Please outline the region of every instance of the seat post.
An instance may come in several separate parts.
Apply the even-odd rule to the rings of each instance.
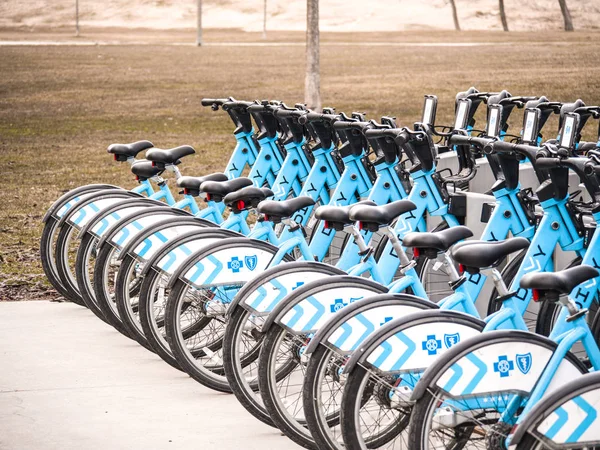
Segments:
[[[498,294],[498,297],[504,297],[509,295],[510,293],[503,279],[501,274],[496,267],[492,267],[494,268],[482,269],[485,275],[491,276],[493,282]]]
[[[165,166],[165,169],[171,172],[173,172],[176,180],[180,179],[182,175],[178,167],[174,164],[169,164]]]
[[[436,265],[439,264],[443,265],[446,269],[448,274],[449,274],[450,282],[454,283],[460,279],[460,275],[450,255],[450,252],[443,252],[438,255],[438,262],[434,266],[434,270],[436,269]]]
[[[385,231],[392,246],[397,255],[401,265],[401,267],[405,267],[411,263],[411,261],[408,257],[395,231],[390,225],[385,227]]]
[[[358,247],[361,254],[368,252],[369,248],[366,243],[362,235],[355,225],[351,224],[346,226],[345,229],[349,234],[351,234],[355,242]]]

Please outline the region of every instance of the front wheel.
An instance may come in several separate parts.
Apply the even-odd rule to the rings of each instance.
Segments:
[[[222,347],[223,339],[226,323],[224,315],[211,314],[208,312],[209,304],[215,299],[224,298],[230,294],[225,287],[195,288],[178,278],[173,286],[166,304],[165,325],[167,340],[174,356],[178,363],[193,379],[206,386],[217,391],[230,393],[231,391],[224,374]]]
[[[302,356],[302,350],[308,339],[308,335],[302,334],[292,334],[277,324],[273,324],[267,333],[259,357],[259,371],[258,376],[261,395],[275,425],[293,441],[302,446],[309,449],[317,449],[316,445],[306,425],[304,414],[302,398],[302,388],[306,370],[306,362]]]

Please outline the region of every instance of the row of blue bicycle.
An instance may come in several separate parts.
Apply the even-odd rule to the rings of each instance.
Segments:
[[[543,96],[512,96],[508,91],[480,92],[474,87],[455,96],[453,124],[436,124],[437,96],[425,95],[422,118],[410,127],[400,127],[392,116],[370,121],[361,113],[343,114],[329,108],[314,112],[297,103],[293,108],[277,101],[239,101],[232,98],[202,100],[202,106],[225,111],[234,124],[235,147],[223,173],[182,176],[180,163],[195,150],[186,145],[163,151],[148,141],[112,145],[107,149],[117,162],[127,162],[139,185],[132,189],[95,183],[66,192],[45,213],[40,255],[47,278],[66,299],[90,309],[98,317],[208,388],[233,393],[251,414],[307,449],[600,449],[600,361],[600,314],[596,314],[600,263],[600,159],[600,106],[551,101]],[[167,175],[173,176],[179,192],[172,191]]]

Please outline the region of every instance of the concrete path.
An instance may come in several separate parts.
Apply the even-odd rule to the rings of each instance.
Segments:
[[[262,424],[247,413],[233,395],[220,394],[203,387],[184,374],[170,367],[159,358],[103,323],[87,310],[69,303],[23,302],[19,303],[0,303],[0,450],[139,449],[245,449],[295,449],[299,448],[277,430]]]

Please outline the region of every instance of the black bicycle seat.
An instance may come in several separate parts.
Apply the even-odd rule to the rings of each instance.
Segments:
[[[266,188],[260,188],[253,186],[248,186],[226,195],[223,200],[223,201],[227,206],[232,208],[235,213],[252,208],[256,208],[260,202],[262,202],[266,198],[274,195],[270,189]]]
[[[194,154],[195,152],[194,148],[188,145],[184,145],[170,149],[163,149],[153,148],[146,153],[146,158],[160,165],[170,165],[174,164],[176,165],[180,163],[180,159],[188,155]]]
[[[252,185],[252,181],[249,178],[241,177],[232,180],[222,181],[205,181],[200,186],[200,192],[203,192],[207,194],[207,200],[217,201],[218,202],[222,201],[224,197],[230,193],[251,185]]]
[[[351,220],[360,222],[360,229],[366,229],[369,231],[376,232],[380,226],[389,225],[397,218],[401,215],[405,213],[416,209],[416,205],[412,201],[406,200],[399,200],[388,204],[379,206],[365,205],[357,205],[351,208],[349,216]]]
[[[576,286],[596,277],[599,275],[598,270],[591,266],[587,265],[582,265],[556,272],[546,272],[532,273],[524,275],[520,282],[521,287],[527,289],[533,289],[545,291],[553,291],[562,294],[569,294]]]
[[[154,166],[151,161],[144,160],[140,160],[133,163],[131,167],[131,171],[136,177],[137,181],[144,181],[148,179],[161,174],[165,169]]]
[[[439,252],[445,252],[451,247],[458,242],[473,236],[472,230],[465,226],[458,226],[435,232],[411,232],[406,234],[402,239],[402,243],[405,247],[412,248],[417,248],[427,257],[436,257]]]
[[[107,148],[108,153],[114,154],[116,160],[120,161],[124,161],[131,157],[135,157],[139,153],[150,148],[153,148],[153,145],[150,141],[144,140],[132,143],[126,144],[120,144],[118,143],[112,144]]]
[[[314,205],[315,201],[311,197],[305,196],[301,196],[291,199],[282,201],[268,200],[262,201],[258,206],[257,210],[265,216],[265,219],[274,223],[280,223],[283,218],[290,218],[298,211]]]
[[[481,241],[469,241],[456,244],[452,250],[452,256],[454,261],[465,266],[467,271],[473,273],[477,273],[480,269],[485,268],[493,267],[497,265],[507,256],[517,251],[527,248],[530,243],[526,238],[519,237],[509,239],[495,242]]]
[[[182,188],[184,188],[184,194],[188,194],[194,196],[198,196],[200,192],[200,186],[203,182],[208,181],[215,181],[220,182],[229,180],[225,174],[221,173],[213,173],[201,177],[183,176],[177,180],[177,185]]]
[[[315,218],[325,221],[326,228],[332,228],[340,232],[346,226],[354,222],[350,217],[350,210],[358,205],[369,205],[376,206],[375,202],[369,200],[365,200],[357,203],[345,206],[339,206],[327,205],[317,208],[315,214]]]

